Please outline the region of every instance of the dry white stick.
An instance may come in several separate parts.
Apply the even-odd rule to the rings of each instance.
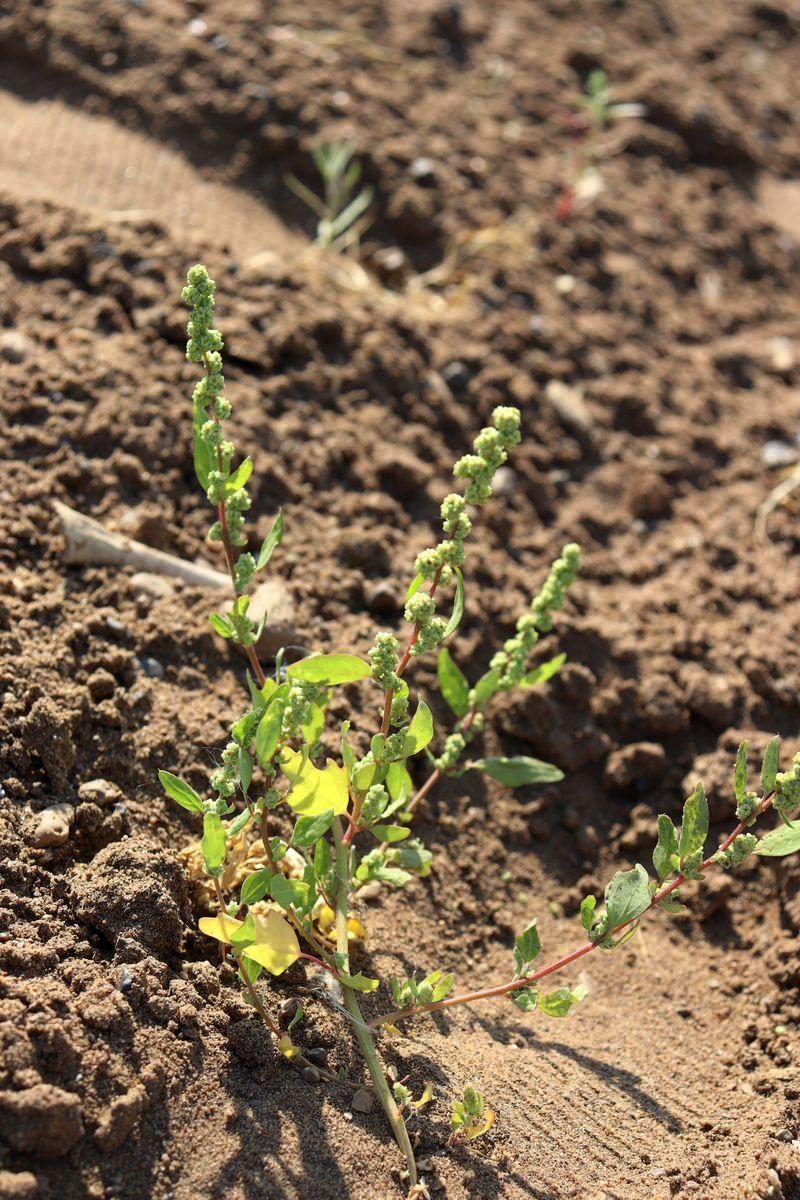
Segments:
[[[70,564],[131,566],[140,570],[168,575],[198,586],[230,589],[231,581],[229,576],[206,565],[189,562],[170,554],[153,549],[131,538],[108,530],[96,521],[54,499],[53,506],[62,522],[66,543],[63,561]]]

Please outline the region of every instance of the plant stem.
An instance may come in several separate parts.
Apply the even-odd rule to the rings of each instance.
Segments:
[[[358,1044],[369,1070],[375,1092],[383,1108],[397,1143],[406,1160],[410,1186],[417,1184],[417,1168],[407,1129],[393,1097],[376,1051],[373,1037],[366,1026],[353,988],[343,987],[344,1001],[353,1021]],[[348,913],[348,903],[350,883],[349,856],[350,848],[343,840],[341,820],[337,817],[333,824],[333,834],[336,846],[336,873],[337,877],[336,920],[337,946],[338,953],[344,956],[349,974]]]
[[[395,670],[398,677],[402,677],[410,659],[413,647],[419,635],[421,624],[417,623],[413,627],[405,650]],[[390,722],[392,703],[394,695],[393,689],[388,689],[385,694],[383,717],[380,732],[384,735],[388,733]],[[435,594],[440,580],[442,568],[439,566],[431,583],[428,594],[432,598]]]
[[[445,1008],[501,996],[523,987],[531,986],[544,978],[561,970],[600,947],[601,942],[588,942],[550,964],[526,976],[491,987],[452,997],[433,1003],[405,1008],[372,1019],[367,1023],[372,1029],[404,1019],[438,1011]],[[686,876],[681,873],[654,894],[646,912],[655,907],[686,881]],[[726,850],[753,820],[740,822],[732,832],[720,845],[717,852]],[[643,913],[611,930],[607,936],[615,936],[639,922]],[[760,817],[772,804],[773,792],[762,799],[754,817]],[[714,855],[710,855],[697,870],[702,875],[714,864]]]

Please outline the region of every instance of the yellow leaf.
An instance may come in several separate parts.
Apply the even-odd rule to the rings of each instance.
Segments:
[[[300,1057],[300,1047],[294,1044],[290,1036],[286,1034],[279,1039],[279,1050],[282,1055],[291,1061]]]
[[[300,957],[300,945],[293,929],[276,911],[269,911],[266,917],[255,916],[256,943],[243,950],[243,955],[258,963],[274,975],[280,975]]]
[[[349,940],[366,941],[367,933],[365,926],[356,918],[352,917],[348,917],[347,926]]]
[[[434,1095],[432,1083],[428,1082],[425,1086],[419,1100],[412,1103],[412,1107],[419,1109],[431,1101],[432,1101]]]
[[[476,1123],[467,1125],[464,1131],[466,1138],[470,1140],[474,1139],[484,1134],[494,1124],[494,1114],[493,1110],[486,1108],[482,1118],[478,1119]]]
[[[327,934],[333,927],[335,920],[335,915],[332,909],[326,904],[322,904],[316,916],[316,920],[320,931]]]
[[[302,753],[290,751],[281,764],[281,770],[294,785],[287,796],[287,802],[299,815],[314,816],[331,809],[337,816],[347,809],[349,799],[347,773],[345,768],[336,764],[334,760],[327,760],[325,768],[320,771],[308,758],[304,763]]]
[[[232,934],[243,925],[243,922],[224,913],[219,913],[218,917],[205,917],[200,919],[198,923],[201,931],[206,935],[226,944],[231,944]]]

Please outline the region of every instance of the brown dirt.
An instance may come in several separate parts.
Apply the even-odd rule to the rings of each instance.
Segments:
[[[298,643],[366,651],[376,626],[400,622],[378,584],[402,590],[414,552],[429,541],[450,466],[499,401],[523,406],[525,434],[506,487],[476,527],[459,661],[475,677],[567,538],[584,545],[584,574],[543,653],[566,650],[571,663],[548,688],[499,703],[488,746],[552,758],[568,772],[563,785],[511,793],[468,777],[435,793],[419,829],[437,854],[433,875],[362,909],[370,932],[364,966],[381,974],[445,966],[477,984],[503,977],[514,930],[538,913],[548,954],[576,945],[576,902],[618,867],[648,856],[656,812],[679,813],[685,780],[704,775],[718,832],[729,826],[728,771],[740,735],[760,748],[776,729],[798,749],[797,507],[774,512],[766,542],[754,533],[757,510],[783,473],[762,463],[765,442],[792,442],[800,429],[798,245],[779,203],[800,156],[795,124],[800,24],[789,4],[677,2],[407,6],[226,3],[52,3],[0,10],[4,163],[0,184],[0,342],[4,454],[1,592],[0,1196],[180,1200],[400,1196],[399,1159],[379,1114],[351,1114],[349,1088],[310,1084],[280,1062],[227,974],[210,961],[175,854],[194,831],[160,796],[154,772],[170,766],[200,787],[241,700],[241,665],[209,632],[207,595],[180,585],[155,598],[123,572],[65,567],[53,496],[159,548],[196,557],[209,516],[193,480],[185,423],[193,371],[182,360],[184,314],[176,299],[187,264],[202,252],[215,273],[239,446],[256,457],[254,523],[261,534],[281,503],[289,534],[275,561],[298,605]],[[591,996],[571,1020],[557,1025],[497,1003],[411,1026],[384,1054],[417,1087],[433,1079],[437,1100],[414,1122],[431,1187],[448,1196],[552,1200],[745,1200],[800,1197],[797,1043],[800,869],[759,863],[699,894],[687,920],[654,919],[624,950],[587,960]],[[288,168],[308,177],[308,145],[340,131],[355,135],[380,214],[364,248],[368,279],[306,251],[311,224],[281,182]],[[552,210],[570,175],[569,99],[596,64],[648,115],[627,125],[595,205],[560,222]],[[296,966],[275,988],[273,1003],[302,998],[301,1042],[360,1079],[357,1054],[312,977]],[[481,1084],[498,1115],[494,1131],[467,1149],[446,1149],[448,1104],[468,1078]],[[38,811],[64,801],[76,810],[66,845],[33,848]],[[441,265],[425,289],[405,292],[415,272]],[[413,679],[435,701],[430,664],[420,663]],[[387,275],[385,248],[400,249],[402,265]]]

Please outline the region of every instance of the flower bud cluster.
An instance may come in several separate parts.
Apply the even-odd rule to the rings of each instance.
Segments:
[[[300,680],[294,680],[291,686],[286,701],[282,724],[282,735],[287,738],[292,738],[300,735],[301,727],[311,719],[313,705],[324,697],[326,692],[325,686]]]
[[[785,772],[781,772],[776,776],[775,793],[773,801],[773,806],[778,814],[788,820],[791,815],[800,805],[800,752],[793,757],[791,770]]]
[[[381,818],[389,803],[389,796],[383,784],[375,784],[368,789],[363,800],[361,811],[361,818],[364,823],[369,824]]]
[[[465,560],[464,542],[471,529],[471,522],[466,510],[467,503],[479,506],[485,503],[491,494],[494,474],[507,458],[507,450],[520,441],[520,414],[516,408],[500,406],[493,411],[493,426],[484,428],[474,440],[474,453],[463,456],[453,467],[454,477],[467,480],[464,496],[452,493],[444,498],[440,509],[445,537],[437,546],[424,549],[415,559],[415,572],[424,579],[446,584],[452,580],[454,568],[462,566]],[[447,623],[435,614],[435,603],[430,596],[417,592],[406,604],[406,620],[419,627],[411,653],[420,655],[434,648],[443,638]]]
[[[719,864],[723,869],[728,869],[739,864],[753,852],[759,840],[756,835],[748,833],[738,835],[729,848],[724,851],[720,850],[713,857],[715,862]]]
[[[238,761],[239,745],[234,741],[230,741],[221,755],[221,766],[213,771],[210,776],[210,785],[212,789],[218,792],[220,798],[227,799],[234,795],[239,778]]]
[[[542,589],[532,600],[529,611],[519,618],[516,625],[516,635],[505,642],[503,649],[495,654],[490,663],[490,669],[501,672],[497,690],[506,690],[520,683],[526,671],[526,661],[541,632],[548,632],[552,627],[553,621],[552,614],[563,606],[566,589],[574,582],[580,567],[580,549],[576,543],[570,543],[565,546],[560,557],[552,564],[548,577]]]
[[[225,398],[221,351],[223,343],[220,333],[213,327],[215,285],[204,266],[195,264],[188,272],[187,285],[182,292],[182,299],[193,309],[187,327],[188,338],[186,356],[189,361],[204,363],[206,373],[194,389],[193,400],[196,421],[206,418],[200,425],[199,438],[212,452],[217,468],[207,473],[207,497],[213,505],[224,504],[230,544],[236,547],[244,546],[247,540],[243,532],[244,514],[251,506],[251,500],[244,487],[228,495],[227,487],[234,448],[223,436],[222,423],[231,415],[231,406]],[[253,576],[249,566],[245,563],[236,579],[236,591],[241,592]],[[217,520],[209,530],[209,540],[218,542],[223,540],[223,525]]]
[[[456,730],[446,738],[441,755],[436,759],[434,764],[440,771],[445,772],[451,771],[456,765],[466,747],[472,740],[475,735],[481,732],[484,726],[484,717],[482,713],[476,713],[470,724]]]

